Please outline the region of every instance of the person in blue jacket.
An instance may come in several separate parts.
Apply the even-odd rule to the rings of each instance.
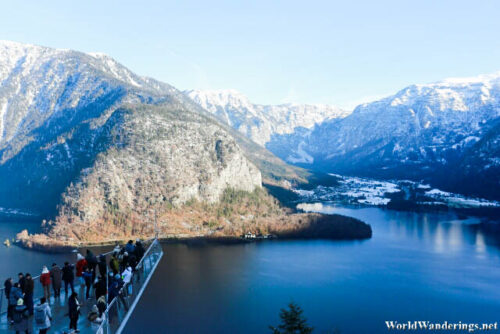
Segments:
[[[17,305],[18,300],[23,298],[23,293],[20,287],[20,283],[14,283],[13,287],[11,288],[9,296],[8,311],[8,316],[10,313],[10,317],[8,317],[12,323],[13,317],[12,319],[14,309]]]

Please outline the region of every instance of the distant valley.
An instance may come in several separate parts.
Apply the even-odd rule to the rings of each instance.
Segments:
[[[457,192],[465,195],[500,200],[500,170],[500,73],[469,78],[449,79],[437,83],[413,85],[403,89],[392,96],[356,107],[353,112],[327,112],[327,116],[313,124],[290,124],[288,132],[274,132],[269,140],[259,143],[289,163],[322,172],[385,179],[406,179],[427,183],[447,191]],[[250,103],[240,96],[219,99],[209,94],[201,94],[194,100],[204,106],[210,106],[209,110],[228,124],[232,123],[225,120],[247,114]],[[233,124],[240,131],[252,139],[252,133]],[[245,100],[245,104],[231,102]]]

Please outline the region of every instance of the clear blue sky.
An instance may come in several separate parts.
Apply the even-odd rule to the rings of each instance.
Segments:
[[[150,76],[169,83],[181,89],[234,88],[249,96],[251,100],[260,103],[300,102],[307,103],[329,103],[349,107],[357,103],[393,93],[408,84],[432,82],[448,77],[471,76],[500,70],[500,1],[467,0],[443,1],[438,0],[320,1],[216,1],[152,1],[148,0],[122,1],[38,1],[4,1],[0,11],[0,39],[5,39],[60,48],[102,52],[110,55],[139,74]]]

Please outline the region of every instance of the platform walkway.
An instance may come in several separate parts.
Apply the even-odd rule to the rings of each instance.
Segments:
[[[78,294],[78,299],[81,305],[81,313],[78,322],[78,328],[81,334],[96,333],[102,334],[115,333],[121,333],[155,270],[163,254],[162,248],[157,239],[154,239],[137,266],[132,279],[131,284],[123,287],[119,295],[109,305],[103,316],[104,321],[100,324],[90,322],[87,317],[91,309],[96,303],[94,291],[92,288],[90,300],[85,298],[85,286],[75,285],[75,290]],[[52,311],[52,326],[48,332],[56,334],[72,333],[69,329],[68,304],[67,306],[68,296],[64,293],[64,286],[59,297],[51,296],[49,303]],[[0,316],[0,333],[15,333],[8,324],[5,307],[2,307],[2,313]],[[30,325],[30,333],[38,333],[32,316],[29,321]],[[39,296],[40,291],[35,291],[35,296]],[[2,304],[5,304],[5,296],[0,296],[4,299]],[[38,297],[35,301],[35,305],[38,304]],[[71,294],[71,288],[68,293]]]

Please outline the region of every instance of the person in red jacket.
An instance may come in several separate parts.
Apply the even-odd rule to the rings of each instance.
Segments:
[[[47,268],[48,267],[44,266],[43,267],[42,273],[40,277],[40,281],[43,287],[44,295],[44,296],[47,300],[50,299],[50,286],[51,282],[50,273]]]
[[[77,278],[80,282],[81,288],[80,286],[81,291],[83,291],[81,287],[85,285],[85,282],[82,276],[82,274],[85,269],[88,265],[88,264],[85,258],[79,253],[77,254],[76,271],[76,276]]]

